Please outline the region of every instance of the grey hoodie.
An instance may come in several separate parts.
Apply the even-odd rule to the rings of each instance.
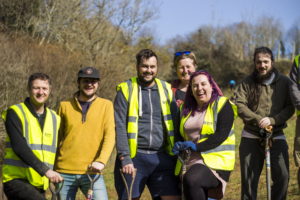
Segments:
[[[156,84],[150,87],[148,87],[138,84],[141,86],[142,108],[142,116],[139,117],[138,124],[138,141],[137,152],[148,154],[152,154],[161,151],[165,151],[167,133],[164,125],[157,85]],[[130,157],[130,151],[128,143],[127,132],[127,118],[129,105],[124,96],[121,90],[119,90],[115,98],[114,103],[114,109],[116,129],[116,143],[118,158],[124,157],[121,160],[122,166],[133,163]],[[171,112],[173,120],[174,121],[176,117],[177,107],[176,102],[174,96],[171,105]]]

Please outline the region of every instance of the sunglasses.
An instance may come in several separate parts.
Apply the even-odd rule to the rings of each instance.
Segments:
[[[188,55],[192,52],[190,51],[184,51],[182,52],[177,52],[173,55],[178,56],[179,56],[183,54]]]

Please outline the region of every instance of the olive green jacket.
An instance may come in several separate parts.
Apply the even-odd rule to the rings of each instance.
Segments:
[[[253,73],[246,77],[241,83],[238,89],[237,94],[236,104],[238,108],[238,114],[245,124],[244,129],[248,132],[254,135],[258,136],[260,129],[258,125],[261,119],[268,116],[273,127],[273,135],[275,136],[284,134],[282,130],[287,127],[286,121],[294,114],[295,110],[290,97],[289,84],[289,78],[283,75],[277,70],[275,68],[275,77],[273,81],[270,85],[262,85],[262,92],[257,108],[254,112],[248,107],[248,101],[250,89],[254,84]]]

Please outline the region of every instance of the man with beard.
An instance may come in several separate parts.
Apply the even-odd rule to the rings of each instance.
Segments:
[[[239,149],[242,185],[241,192],[241,199],[257,199],[257,189],[258,183],[263,166],[265,157],[264,147],[259,140],[259,133],[260,129],[266,129],[267,126],[273,126],[272,146],[270,147],[271,167],[271,176],[273,183],[271,191],[271,199],[285,199],[289,180],[289,162],[288,147],[283,129],[287,127],[286,121],[294,114],[294,108],[290,98],[289,87],[289,79],[280,73],[274,66],[274,60],[272,51],[266,47],[255,48],[254,57],[254,72],[248,76],[243,80],[238,89],[236,102],[239,116],[243,121],[245,125],[241,135],[241,141]]]
[[[160,198],[164,200],[172,200],[179,199],[180,192],[178,188],[178,180],[174,175],[176,160],[171,151],[174,141],[174,132],[173,121],[176,117],[177,107],[170,84],[156,78],[157,72],[157,55],[152,51],[148,49],[143,49],[136,56],[137,62],[136,66],[137,76],[122,83],[117,86],[117,95],[114,102],[116,129],[116,139],[117,155],[114,174],[115,180],[115,187],[118,194],[119,200],[127,198],[125,187],[120,172],[120,168],[124,174],[128,186],[130,186],[134,176],[135,178],[132,190],[132,198],[136,200],[139,199],[146,184],[151,194],[152,198]],[[135,168],[137,168],[137,173],[135,174]]]
[[[64,179],[64,185],[59,194],[59,200],[71,199],[75,199],[79,187],[85,196],[87,194],[90,182],[86,174],[88,164],[91,164],[90,172],[92,178],[102,171],[105,166],[114,146],[115,140],[115,128],[112,102],[98,97],[96,93],[99,87],[100,78],[98,70],[92,67],[86,67],[79,70],[77,82],[79,91],[74,94],[74,96],[61,102],[59,107],[58,112],[62,120],[59,134],[57,155],[55,164],[55,168],[61,175]],[[106,200],[108,199],[103,177],[101,176],[95,183],[93,189],[93,199],[101,199]],[[59,187],[58,183],[56,186]]]
[[[296,166],[300,167],[300,118],[300,78],[299,67],[300,55],[297,55],[294,61],[289,75],[290,79],[290,87],[291,97],[293,104],[296,108],[297,121],[296,122],[296,130],[294,142],[294,159]],[[297,178],[298,184],[299,191],[300,189],[300,168],[298,170]]]

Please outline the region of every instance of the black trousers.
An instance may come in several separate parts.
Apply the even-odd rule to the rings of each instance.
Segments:
[[[14,179],[12,180],[7,182],[3,184],[4,190],[5,195],[7,196],[8,200],[46,200],[45,195],[45,191],[43,190],[39,190],[33,186],[27,181],[22,179]]]
[[[242,189],[241,200],[257,200],[257,189],[260,176],[264,165],[265,155],[265,147],[261,145],[258,139],[242,138],[241,143],[239,149],[241,172],[242,185]],[[271,173],[271,177],[273,184],[271,187],[271,200],[282,200],[286,199],[286,197],[289,179],[289,161],[288,146],[286,140],[279,139],[272,143],[272,147],[270,147]]]

